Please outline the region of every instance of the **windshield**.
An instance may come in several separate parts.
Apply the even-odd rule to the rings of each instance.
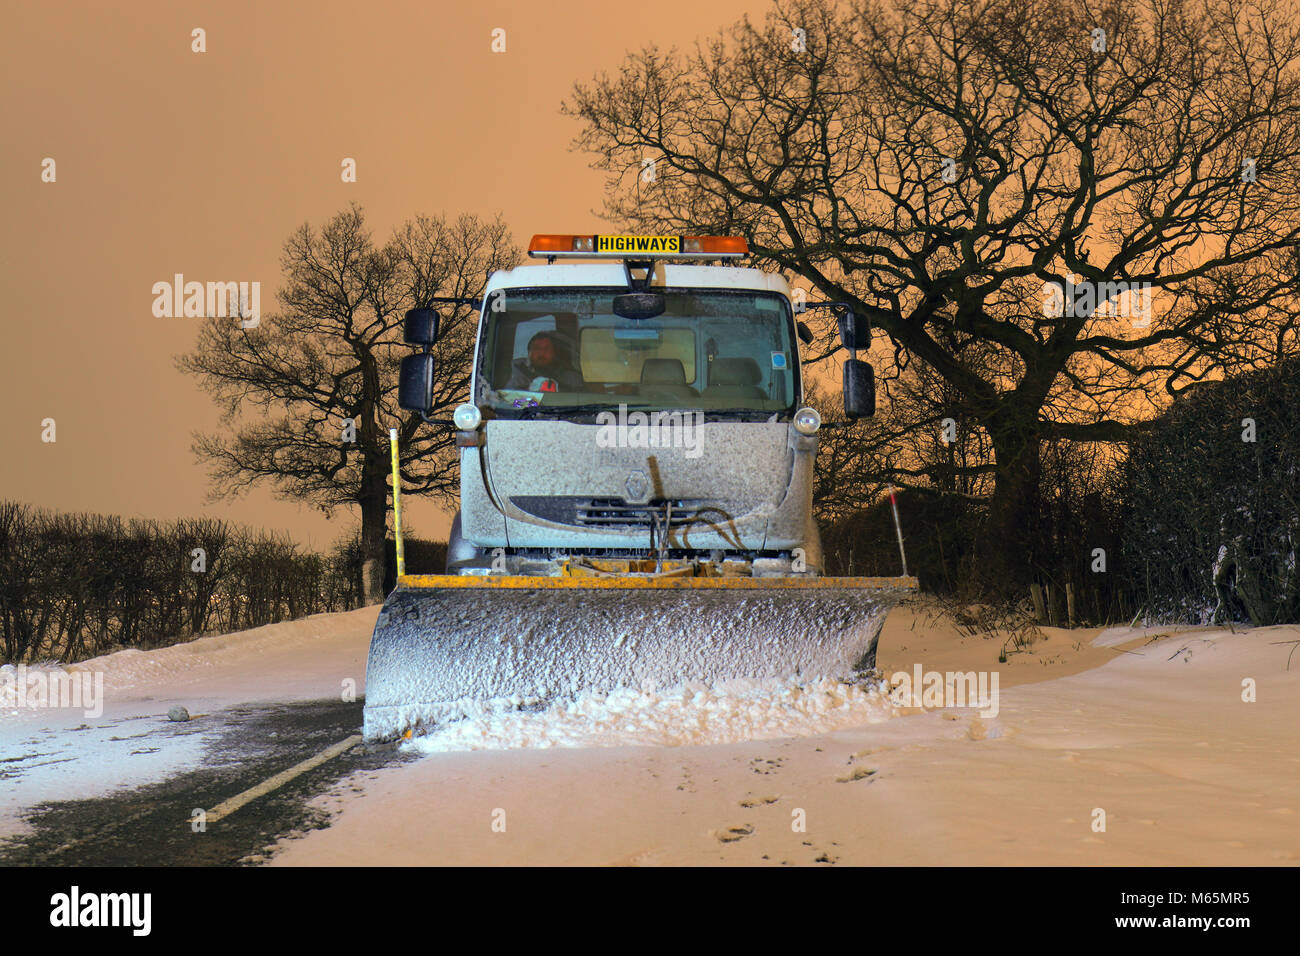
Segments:
[[[798,354],[792,338],[793,326],[787,302],[778,294],[704,289],[654,289],[665,294],[665,313],[650,319],[626,319],[613,313],[613,299],[627,289],[551,288],[511,290],[492,299],[479,358],[477,404],[494,408],[505,417],[563,411],[589,413],[626,406],[641,409],[693,409],[770,414],[791,410],[798,397],[796,371]]]

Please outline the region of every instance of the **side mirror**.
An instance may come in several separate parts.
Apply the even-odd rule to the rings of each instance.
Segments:
[[[662,315],[666,308],[666,302],[663,294],[655,292],[633,292],[615,296],[613,303],[613,310],[615,314],[623,318],[634,319],[647,319]]]
[[[869,363],[856,359],[845,360],[843,372],[843,394],[845,415],[850,419],[855,419],[874,416],[875,406],[874,370]]]
[[[429,353],[420,353],[403,358],[400,365],[398,399],[399,406],[407,410],[428,413],[433,405],[433,390],[435,367],[435,357]]]
[[[410,310],[406,314],[404,324],[404,337],[406,344],[429,347],[435,344],[438,335],[440,318],[438,312],[431,308],[419,308]]]
[[[869,348],[871,336],[871,326],[868,316],[848,310],[838,312],[837,319],[841,344],[848,350],[853,351],[865,350]]]
[[[811,345],[815,338],[814,334],[808,326],[802,321],[798,321],[796,325],[797,333],[800,340],[806,345]]]

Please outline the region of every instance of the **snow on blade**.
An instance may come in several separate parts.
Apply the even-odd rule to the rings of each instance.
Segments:
[[[547,702],[628,688],[653,695],[664,688],[695,684],[721,686],[737,679],[775,680],[780,687],[823,680],[852,680],[872,667],[877,640],[886,615],[905,592],[885,589],[629,591],[605,590],[462,590],[431,588],[393,591],[379,616],[368,659],[364,733],[368,740],[384,739],[492,710],[538,706]]]
[[[895,712],[883,682],[845,683],[827,678],[807,685],[775,679],[736,679],[712,685],[691,682],[660,693],[620,688],[608,693],[591,692],[554,702],[544,710],[531,712],[508,709],[515,703],[508,700],[482,702],[480,712],[441,727],[402,746],[418,753],[521,748],[707,745],[814,735],[888,720]]]

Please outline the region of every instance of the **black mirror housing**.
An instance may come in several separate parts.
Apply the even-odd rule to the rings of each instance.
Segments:
[[[849,310],[845,310],[837,313],[837,320],[841,342],[844,347],[852,351],[865,350],[869,348],[871,337],[871,325],[868,316]]]
[[[407,311],[404,322],[404,339],[407,344],[419,346],[432,346],[436,341],[438,336],[440,317],[438,312],[431,308],[417,308]]]
[[[850,359],[844,362],[843,377],[843,388],[844,410],[847,418],[856,419],[873,416],[875,411],[875,394],[874,371],[870,364],[862,360]]]
[[[613,303],[613,310],[615,314],[623,318],[632,319],[647,319],[662,315],[666,308],[666,301],[663,293],[653,292],[633,292],[615,296]]]
[[[433,390],[435,367],[435,357],[429,353],[420,353],[403,358],[400,365],[398,399],[399,406],[406,410],[427,413],[431,410],[433,403]]]
[[[797,321],[796,326],[797,334],[800,340],[806,345],[812,345],[815,337],[810,328],[802,321]]]

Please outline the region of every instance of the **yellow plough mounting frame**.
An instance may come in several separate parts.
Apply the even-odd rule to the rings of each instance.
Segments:
[[[531,590],[606,589],[667,590],[690,589],[721,589],[733,591],[883,589],[917,590],[916,577],[799,577],[681,576],[670,573],[658,576],[590,576],[578,574],[552,577],[512,575],[402,575],[398,581],[398,587],[412,589],[457,589],[486,588],[496,590],[527,589]]]

